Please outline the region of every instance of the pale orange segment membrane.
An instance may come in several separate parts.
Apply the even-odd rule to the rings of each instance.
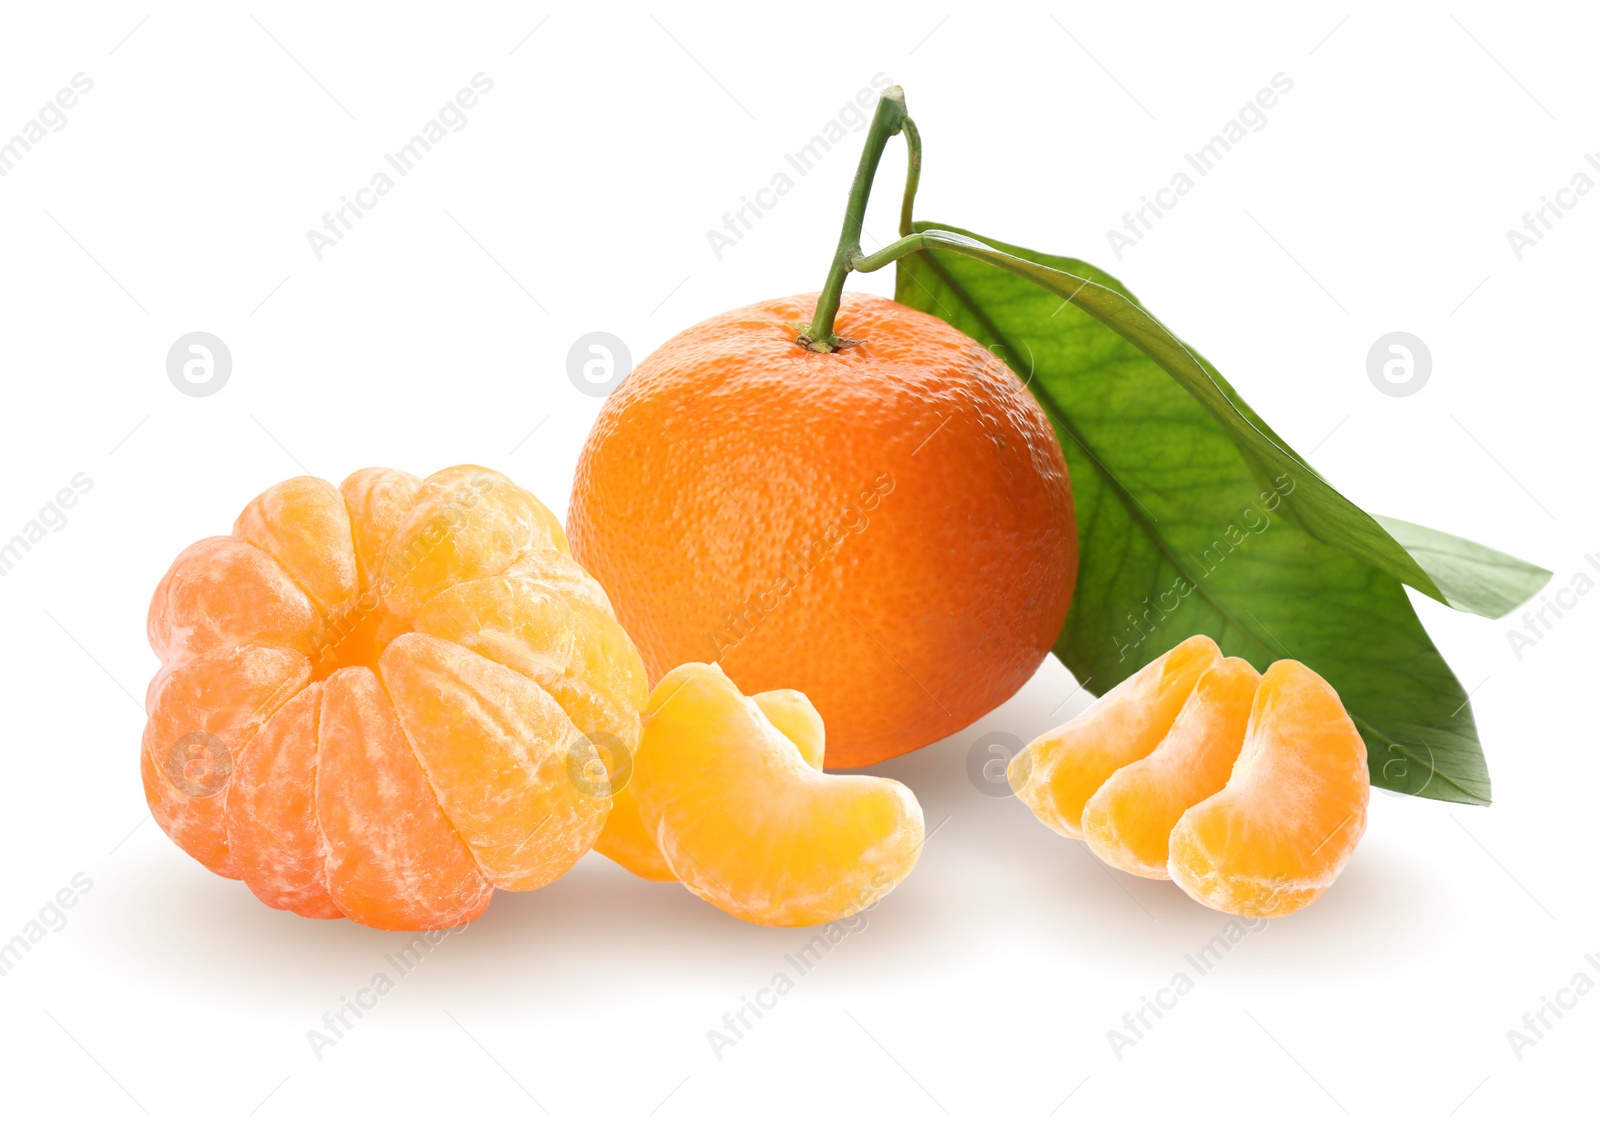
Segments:
[[[294,580],[326,620],[331,620],[354,602],[358,593],[358,574],[348,512],[337,488],[322,479],[303,475],[272,486],[245,507],[234,524],[234,533],[272,556]]]
[[[501,474],[470,464],[438,471],[423,482],[406,517],[398,524],[386,547],[384,568],[393,584],[383,599],[390,613],[403,620],[412,621],[425,602],[454,584],[502,575],[529,550],[557,550],[567,554],[567,541],[556,518],[537,498]]]
[[[340,669],[326,681],[319,727],[319,764],[316,779],[316,812],[325,842],[326,882],[334,902],[349,918],[366,925],[394,930],[443,929],[473,920],[487,907],[492,891],[467,848],[441,809],[376,675],[367,668]]]
[[[228,644],[254,644],[288,648],[305,654],[311,650],[322,620],[310,600],[270,554],[240,537],[220,536],[203,538],[180,553],[157,587],[147,615],[147,633],[152,649],[165,665]]]
[[[1007,773],[1012,789],[1042,822],[1064,836],[1083,840],[1082,818],[1085,804],[1115,771],[1150,754],[1170,728],[1202,674],[1222,657],[1213,640],[1198,635],[1185,640],[1132,675],[1075,718],[1029,743],[1010,763]]]
[[[797,690],[787,689],[776,689],[753,694],[750,698],[772,724],[795,745],[808,765],[819,771],[824,768],[825,746],[825,726],[823,718],[807,696]]]
[[[529,678],[552,695],[582,733],[613,736],[631,750],[637,745],[640,713],[648,699],[648,684],[643,665],[621,628],[605,611],[582,597],[564,593],[535,577],[515,574],[454,585],[424,605],[413,625],[415,631],[457,644]]]
[[[1167,879],[1168,842],[1173,828],[1187,809],[1224,788],[1242,746],[1260,676],[1246,660],[1226,657],[1204,672],[1169,730],[1151,754],[1114,772],[1084,805],[1082,825],[1087,845],[1105,862],[1124,871],[1149,878]]]
[[[610,807],[609,788],[586,781],[585,769],[596,757],[592,745],[572,724],[557,702],[531,679],[460,646],[419,633],[407,633],[390,644],[379,663],[383,679],[398,707],[400,721],[443,809],[491,883],[507,890],[526,890],[547,884],[565,873],[595,843]]]
[[[423,480],[412,474],[388,468],[375,467],[358,470],[346,477],[339,489],[348,513],[362,592],[372,589],[376,579],[383,573],[384,553],[394,532],[411,511]]]
[[[1224,789],[1186,811],[1170,836],[1168,867],[1172,879],[1197,901],[1227,913],[1258,918],[1285,915],[1312,903],[1335,881],[1365,831],[1370,788],[1366,746],[1333,688],[1313,671],[1294,660],[1279,660],[1261,676],[1242,749]]]
[[[323,686],[311,684],[278,710],[245,746],[236,763],[228,791],[225,821],[231,859],[236,872],[263,904],[313,918],[338,918],[344,915],[328,893],[324,880],[323,840],[316,813],[319,715]]]
[[[557,701],[575,726],[592,741],[605,764],[612,808],[594,847],[635,874],[654,881],[672,880],[671,870],[640,821],[628,784],[640,732],[639,714],[648,699],[648,684],[643,664],[625,633],[588,587],[599,588],[572,562],[565,582],[514,571],[503,577],[456,584],[428,602],[417,616],[415,629],[437,638],[457,643],[534,681]]]
[[[908,876],[920,854],[923,837],[922,810],[908,788],[888,778],[826,774],[812,765],[788,736],[715,665],[686,664],[669,672],[652,693],[632,782],[642,820],[678,878],[697,895],[730,914],[766,926],[802,926],[831,921],[864,911]],[[821,739],[820,728],[780,698],[767,697],[774,714],[796,723],[796,731]]]
[[[266,720],[310,682],[310,664],[304,657],[289,650],[248,645],[224,645],[165,670],[154,695],[142,741],[141,774],[149,807],[160,828],[178,845],[212,871],[229,878],[238,878],[229,854],[224,815],[235,760]]]
[[[637,799],[627,781],[612,795],[612,810],[595,848],[637,875],[658,882],[676,880],[670,865],[658,848],[639,811]],[[800,691],[776,690],[756,694],[750,698],[773,725],[794,744],[807,764],[815,770],[822,770],[825,746],[823,720],[809,700]]]
[[[644,824],[631,784],[625,782],[611,794],[611,809],[593,848],[637,876],[655,882],[671,882],[677,879],[669,863],[657,846],[654,837]]]

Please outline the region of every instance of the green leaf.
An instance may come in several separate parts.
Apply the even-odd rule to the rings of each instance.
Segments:
[[[1111,277],[1080,261],[1048,256],[919,224],[931,248],[898,260],[896,298],[953,324],[997,352],[1025,380],[1054,423],[1073,477],[1081,566],[1071,611],[1055,650],[1088,690],[1099,695],[1189,635],[1203,633],[1260,667],[1290,656],[1318,671],[1337,689],[1368,744],[1371,779],[1381,788],[1451,801],[1488,804],[1491,787],[1466,694],[1418,621],[1401,582],[1462,608],[1493,614],[1514,607],[1542,585],[1543,571],[1472,543],[1393,520],[1377,521],[1334,490],[1261,421],[1216,372],[1157,324]]]
[[[982,239],[969,233],[918,223],[915,227],[930,247],[946,247],[1006,269],[1074,304],[1143,352],[1206,409],[1232,440],[1260,481],[1268,483],[1285,473],[1302,486],[1288,506],[1301,526],[1316,537],[1342,548],[1430,597],[1464,611],[1497,617],[1531,597],[1549,579],[1549,572],[1484,547],[1476,547],[1483,557],[1463,553],[1449,554],[1451,565],[1439,573],[1430,572],[1384,525],[1339,493],[1247,406],[1214,368],[1198,357],[1140,305],[1116,280],[1081,261],[1052,257]],[[1475,545],[1440,533],[1438,537],[1459,547]],[[1442,555],[1428,552],[1436,562]]]
[[[1450,603],[1456,608],[1467,608],[1490,617],[1500,617],[1512,611],[1545,586],[1553,575],[1550,571],[1467,539],[1394,518],[1374,514],[1376,519],[1438,583],[1450,597]]]

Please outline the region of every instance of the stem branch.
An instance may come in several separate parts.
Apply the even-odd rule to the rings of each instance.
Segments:
[[[922,151],[919,132],[911,119],[907,116],[902,123],[907,145],[908,164],[906,181],[903,196],[899,233],[902,237],[910,235],[912,230],[913,206],[920,179]]]
[[[920,145],[915,143],[916,133],[907,116],[903,91],[899,86],[891,86],[881,95],[852,184],[840,238],[811,323],[797,338],[797,344],[818,352],[831,352],[846,343],[835,336],[834,327],[844,285],[854,260],[861,257],[860,237],[866,208],[874,177],[889,139],[909,127],[908,140],[911,144],[906,197],[903,204],[902,225],[908,224],[911,201],[920,167]]]

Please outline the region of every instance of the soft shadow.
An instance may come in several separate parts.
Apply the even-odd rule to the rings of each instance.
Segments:
[[[953,952],[999,956],[1043,941],[1065,963],[1081,959],[1087,971],[1173,963],[1225,929],[1229,918],[1193,902],[1171,883],[1136,878],[1107,868],[1083,846],[1045,829],[1014,796],[996,796],[969,772],[969,752],[977,738],[999,732],[1032,738],[1088,705],[1053,659],[1011,702],[956,736],[861,772],[895,776],[918,794],[929,836],[919,866],[899,889],[837,930],[825,951],[828,980],[842,986],[926,982],[930,970],[947,968]],[[638,996],[642,984],[692,993],[699,986],[760,988],[780,973],[814,968],[802,952],[825,928],[765,929],[732,918],[675,884],[651,884],[592,852],[559,882],[528,893],[497,892],[486,915],[427,954],[428,978],[465,1005],[574,1005]],[[137,965],[142,978],[215,993],[223,1000],[299,1010],[307,993],[336,997],[361,985],[413,937],[370,930],[345,921],[307,920],[262,906],[241,883],[213,877],[165,842],[153,837],[125,862],[139,873],[135,882],[115,886],[114,931],[96,939],[109,963]],[[1398,951],[1423,952],[1441,946],[1454,916],[1432,883],[1398,851],[1366,844],[1331,891],[1313,907],[1252,933],[1229,969],[1287,982],[1307,969],[1360,976]]]

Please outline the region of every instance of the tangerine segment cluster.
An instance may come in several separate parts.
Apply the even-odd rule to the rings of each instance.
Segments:
[[[1132,675],[1078,718],[1040,737],[1018,754],[1007,770],[1014,790],[1044,823],[1066,836],[1083,839],[1104,862],[1145,878],[1170,878],[1199,903],[1253,919],[1284,915],[1308,905],[1332,885],[1364,833],[1370,789],[1365,745],[1333,688],[1314,672],[1294,660],[1279,660],[1260,675],[1243,659],[1223,658],[1212,640],[1196,635]]]
[[[794,691],[774,691],[747,698],[717,664],[687,663],[669,672],[653,690],[647,709],[632,782],[642,820],[678,879],[694,893],[732,915],[765,926],[805,926],[831,921],[865,910],[907,877],[921,853],[924,831],[922,810],[909,788],[888,778],[823,773],[825,735],[822,719],[806,697]]]
[[[636,746],[648,688],[643,665],[599,585],[572,560],[559,522],[533,495],[488,468],[459,465],[424,479],[389,469],[358,470],[338,487],[314,477],[293,478],[266,491],[243,509],[230,536],[201,539],[181,553],[156,588],[148,616],[148,638],[162,665],[149,687],[141,766],[146,797],[157,822],[178,845],[220,876],[242,879],[265,904],[315,918],[346,917],[376,927],[417,931],[458,925],[483,913],[493,889],[524,890],[552,882],[594,845],[606,850],[612,816],[623,808],[585,778],[586,767],[614,768],[614,754]],[[653,852],[625,865],[666,870]]]

